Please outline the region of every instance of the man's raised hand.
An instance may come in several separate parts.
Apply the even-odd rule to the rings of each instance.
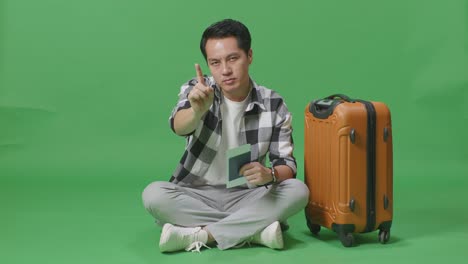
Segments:
[[[201,68],[199,64],[195,64],[196,73],[198,82],[189,94],[188,97],[192,107],[192,109],[196,115],[200,117],[209,109],[213,102],[214,94],[214,89],[206,85]]]

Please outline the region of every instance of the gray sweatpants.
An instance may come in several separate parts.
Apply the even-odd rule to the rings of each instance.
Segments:
[[[262,187],[248,189],[240,187],[228,189],[223,187],[205,186],[197,187],[183,187],[167,182],[153,182],[146,187],[142,195],[144,206],[156,220],[156,223],[162,226],[166,223],[188,227],[205,226],[218,243],[218,248],[223,249],[230,248],[242,242],[276,221],[284,222],[286,219],[304,209],[308,201],[309,191],[304,183],[296,179],[288,179],[268,188]]]

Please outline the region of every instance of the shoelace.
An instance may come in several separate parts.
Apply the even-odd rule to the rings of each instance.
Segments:
[[[203,242],[197,241],[195,242],[194,242],[185,248],[186,251],[196,252],[201,253],[200,249],[201,250],[204,246],[205,248],[212,249],[206,245]]]
[[[250,248],[251,246],[251,244],[253,240],[253,237],[251,237],[246,240],[235,246],[233,247],[236,248],[240,248],[246,245],[247,244]]]

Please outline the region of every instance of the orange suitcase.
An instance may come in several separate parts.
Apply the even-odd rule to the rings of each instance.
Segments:
[[[310,190],[309,202],[305,210],[307,224],[311,232],[317,236],[322,226],[335,231],[345,247],[349,247],[355,244],[353,233],[365,233],[379,229],[378,241],[385,243],[389,240],[393,213],[393,163],[392,134],[390,112],[385,103],[354,100],[344,95],[333,95],[326,98],[312,101],[305,109],[305,134],[304,167],[305,171],[304,180]]]

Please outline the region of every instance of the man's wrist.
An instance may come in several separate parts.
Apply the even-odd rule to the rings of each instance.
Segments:
[[[269,182],[272,184],[274,184],[278,182],[277,175],[274,167],[272,167],[270,168],[271,172],[272,180]]]
[[[270,171],[271,181],[267,182],[268,183],[263,184],[264,187],[268,189],[268,187],[267,186],[271,184],[272,185],[278,183],[278,179],[276,175],[277,175],[275,170],[274,167],[269,167]]]
[[[194,110],[194,108],[192,107],[190,108],[192,112],[192,118],[193,118],[192,120],[197,122],[201,120],[205,113],[206,112],[201,112]]]

